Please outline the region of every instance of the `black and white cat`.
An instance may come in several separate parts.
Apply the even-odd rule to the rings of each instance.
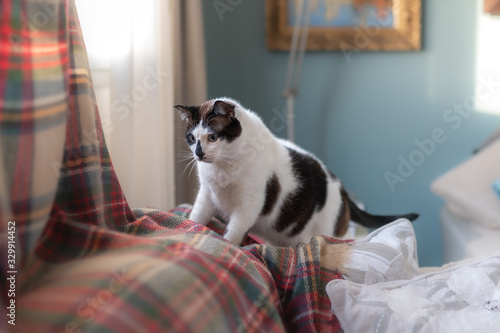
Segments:
[[[415,219],[419,216],[414,214],[398,216],[374,216],[359,209],[349,198],[341,183],[316,157],[292,143],[275,137],[256,114],[244,108],[237,102],[228,98],[220,98],[208,101],[198,106],[175,106],[181,113],[182,118],[187,121],[186,139],[197,163],[200,187],[190,218],[194,221],[204,225],[208,223],[211,216],[217,215],[228,221],[225,238],[235,244],[240,245],[246,233],[250,232],[277,246],[294,246],[301,242],[308,244],[313,236],[320,235],[341,237],[347,232],[348,222],[352,220],[368,227],[379,227],[400,218]]]

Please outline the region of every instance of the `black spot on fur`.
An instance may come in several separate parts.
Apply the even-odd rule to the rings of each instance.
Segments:
[[[188,124],[188,128],[190,128],[194,126],[201,118],[200,111],[200,107],[198,106],[188,106],[176,105],[175,108],[180,111],[184,120],[187,120]]]
[[[235,106],[220,100],[216,101],[212,100],[202,104],[199,106],[185,106],[177,105],[174,107],[181,112],[182,116],[187,122],[187,129],[186,136],[202,121],[202,126],[207,128],[212,132],[217,134],[220,139],[231,142],[240,136],[242,131],[242,127],[239,121],[235,116]]]
[[[266,193],[265,202],[260,214],[261,215],[266,215],[271,213],[278,199],[279,195],[281,191],[281,186],[278,179],[276,174],[273,174],[268,180],[266,186]]]
[[[208,126],[209,130],[217,134],[219,138],[220,139],[225,140],[229,142],[233,141],[241,135],[242,129],[240,122],[235,118],[233,118],[224,126]]]
[[[229,103],[225,102],[221,100],[218,100],[214,102],[213,111],[212,111],[215,115],[220,116],[226,116],[230,118],[234,118],[235,116],[235,106]]]
[[[235,106],[225,102],[221,101],[216,101],[210,113],[208,113],[206,117],[203,121],[203,125],[209,128],[212,132],[217,133],[219,139],[225,140],[231,142],[241,135],[242,129],[241,125],[238,119],[235,118]]]
[[[297,189],[287,195],[281,209],[282,209],[275,226],[276,231],[281,232],[293,224],[294,226],[287,236],[292,237],[298,234],[303,230],[315,211],[320,211],[324,206],[326,202],[327,192],[327,176],[319,162],[314,158],[308,155],[303,154],[292,149],[288,148],[291,159],[291,166],[295,177],[298,183]]]

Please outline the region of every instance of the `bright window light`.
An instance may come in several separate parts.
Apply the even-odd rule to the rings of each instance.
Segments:
[[[81,22],[82,29],[89,57],[98,61],[99,63],[112,61],[112,59],[127,53],[131,51],[132,17],[132,0],[77,0],[76,2]]]
[[[487,14],[482,12],[482,7],[481,5],[478,21],[477,56],[477,63],[476,72],[477,76],[476,85],[476,107],[477,111],[500,115],[500,45],[499,41],[500,31],[500,16]]]

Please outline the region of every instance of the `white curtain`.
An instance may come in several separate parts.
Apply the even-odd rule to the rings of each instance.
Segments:
[[[182,193],[176,197],[176,169],[183,167],[177,164],[176,139],[181,134],[175,133],[177,116],[172,105],[185,103],[181,100],[174,100],[174,94],[179,94],[176,75],[180,75],[178,61],[183,55],[176,54],[178,49],[189,50],[185,40],[177,38],[179,21],[202,22],[200,0],[188,0],[191,6],[197,7],[196,17],[179,17],[178,12],[184,0],[76,0],[90,63],[98,105],[100,112],[107,144],[117,174],[128,201],[132,207],[151,207],[166,210],[172,208],[177,202],[186,201],[182,196],[189,184],[177,182],[177,192]],[[204,79],[204,52],[198,52],[198,56],[203,64],[202,69]],[[200,28],[197,32],[203,42],[201,24],[198,22]],[[205,85],[202,94],[206,95]]]
[[[207,92],[205,54],[203,31],[202,8],[200,0],[176,0],[173,7],[174,13],[174,17],[180,18],[174,21],[174,44],[178,46],[175,50],[175,67],[174,76],[175,92],[174,96],[176,104],[187,105],[199,105],[207,99]],[[176,203],[193,203],[197,190],[197,182],[196,173],[187,168],[188,161],[180,159],[176,164]],[[175,148],[178,156],[184,156],[190,152],[186,144],[185,137],[185,123],[180,120],[180,117],[175,117],[176,131],[176,139]]]

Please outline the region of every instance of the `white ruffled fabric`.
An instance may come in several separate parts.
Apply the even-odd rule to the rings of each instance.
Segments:
[[[365,238],[352,244],[349,260],[346,264],[347,274],[343,277],[349,281],[366,284],[372,284],[380,282],[404,279],[410,279],[419,274],[419,267],[417,255],[417,248],[415,234],[411,222],[406,219],[400,219],[376,230],[371,233]]]
[[[332,310],[339,320],[344,332],[388,332],[392,333],[411,332],[492,332],[500,332],[500,252],[476,261],[468,262],[418,276],[415,241],[411,224],[405,220],[399,220],[372,233],[364,241],[353,243],[353,256],[348,264],[349,268],[356,270],[356,274],[346,276],[347,280],[333,280],[327,286],[326,290],[332,304]]]

